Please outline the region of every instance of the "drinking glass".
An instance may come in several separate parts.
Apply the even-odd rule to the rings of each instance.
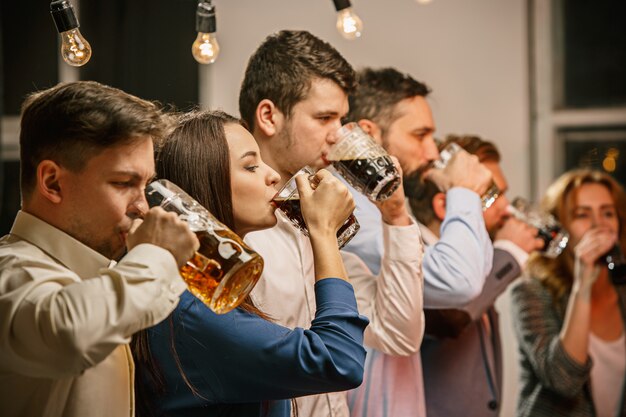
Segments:
[[[604,255],[604,260],[607,265],[612,282],[617,285],[621,285],[626,284],[626,257],[623,252],[619,243],[616,243],[613,247],[608,253]]]
[[[241,238],[220,222],[206,209],[180,188],[168,180],[161,179],[148,184],[145,193],[150,207],[159,206],[167,211],[176,213],[181,219],[186,221],[191,229],[197,236],[200,242],[200,248],[194,255],[180,270],[181,275],[187,284],[190,291],[217,314],[226,313],[239,305],[254,287],[262,273],[264,264],[263,258],[243,242]]]
[[[521,197],[516,197],[511,203],[508,209],[513,216],[529,225],[538,229],[538,237],[544,241],[544,247],[540,252],[545,256],[552,258],[556,258],[566,248],[569,238],[568,232],[564,230],[561,224],[552,215],[541,210],[534,204]]]
[[[375,142],[373,138],[364,131],[356,123],[352,122],[341,127],[335,134],[335,143],[331,147],[326,158],[351,186],[374,201],[382,201],[388,199],[399,186],[401,182],[400,176],[393,162],[385,150]]]
[[[455,155],[460,152],[467,152],[462,147],[451,141],[445,148],[440,151],[440,158],[432,162],[434,169],[444,169],[452,158]],[[489,187],[481,197],[481,201],[483,209],[484,210],[488,209],[500,195],[501,191],[492,179]]]
[[[306,175],[309,179],[313,177],[316,171],[307,166],[300,170],[292,177],[287,182],[277,193],[272,201],[279,211],[287,217],[294,226],[302,232],[306,236],[310,236],[301,210],[300,199],[295,179],[299,175]],[[337,236],[338,246],[340,249],[350,241],[358,231],[360,226],[354,214],[351,214],[342,225],[337,232]]]

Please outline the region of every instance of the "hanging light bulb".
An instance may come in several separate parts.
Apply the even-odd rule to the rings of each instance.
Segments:
[[[349,40],[353,40],[361,36],[363,25],[362,20],[353,12],[351,5],[350,0],[333,0],[336,9],[338,13],[336,25],[339,32],[343,37]]]
[[[192,45],[192,54],[195,60],[201,64],[211,64],[217,59],[220,49],[216,36],[216,19],[215,8],[210,2],[200,1],[197,8],[196,15],[196,30],[198,34],[196,39]]]
[[[50,4],[50,11],[57,29],[61,36],[61,54],[63,59],[67,64],[77,67],[84,65],[90,60],[92,52],[90,45],[82,35],[79,30],[79,24],[72,5],[68,0],[53,0]]]

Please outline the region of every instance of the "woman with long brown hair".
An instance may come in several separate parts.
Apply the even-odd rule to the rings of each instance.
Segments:
[[[570,235],[568,247],[558,258],[552,259],[536,254],[530,256],[527,272],[530,276],[513,289],[513,309],[516,332],[520,346],[522,370],[521,374],[522,384],[517,410],[519,416],[542,417],[575,416],[621,416],[626,413],[624,379],[626,368],[626,287],[616,281],[605,260],[607,252],[626,247],[626,202],[623,189],[615,180],[605,173],[589,170],[576,170],[564,174],[548,188],[543,201],[543,207],[557,218]]]
[[[353,288],[346,280],[346,274],[337,245],[336,231],[355,207],[347,189],[326,170],[316,173],[317,186],[314,190],[306,179],[298,177],[302,211],[307,223],[315,259],[317,313],[309,329],[288,329],[273,323],[247,299],[240,307],[226,314],[217,315],[187,291],[181,298],[180,303],[168,320],[136,336],[133,345],[137,371],[138,415],[204,416],[289,416],[291,397],[346,390],[361,384],[365,352],[362,346],[367,319],[358,314]],[[238,120],[222,112],[193,112],[182,117],[174,131],[157,153],[157,174],[177,184],[240,236],[252,231],[272,227],[277,222],[271,202],[279,175],[262,161],[258,147],[252,135],[242,127]]]

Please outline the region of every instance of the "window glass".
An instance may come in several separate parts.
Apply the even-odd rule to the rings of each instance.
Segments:
[[[601,1],[564,0],[559,2],[562,8],[561,23],[563,28],[561,45],[556,45],[556,50],[563,50],[562,63],[557,63],[556,68],[561,74],[556,74],[557,80],[563,79],[562,105],[566,108],[603,107],[626,105],[626,1]],[[556,41],[561,43],[561,36],[555,36]]]
[[[19,115],[22,103],[26,95],[34,91],[54,86],[58,80],[58,59],[59,49],[57,32],[49,11],[49,3],[25,1],[0,1],[0,13],[2,68],[3,95],[0,95],[0,100],[3,100],[2,115]]]
[[[559,135],[562,140],[565,152],[565,170],[577,168],[589,168],[601,170],[610,174],[619,181],[622,185],[626,185],[626,126],[614,128],[588,129],[575,128],[563,129]]]
[[[93,51],[91,61],[81,69],[81,79],[94,80],[117,87],[145,99],[157,100],[165,104],[173,104],[182,111],[198,104],[198,66],[191,54],[191,45],[195,39],[195,16],[196,2],[175,0],[108,0],[106,1],[82,1],[80,8],[81,31],[91,44]]]

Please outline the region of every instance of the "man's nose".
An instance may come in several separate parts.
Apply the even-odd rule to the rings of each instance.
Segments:
[[[424,146],[424,156],[427,161],[433,161],[439,158],[439,152],[436,144],[432,136],[430,136],[425,139]]]
[[[336,132],[342,127],[340,119],[330,124],[329,128],[329,132],[327,134],[327,142],[330,144],[334,144],[337,142],[338,138]]]
[[[133,219],[138,218],[142,218],[146,214],[149,209],[148,203],[144,194],[145,193],[140,193],[137,199],[134,200],[129,207],[128,212],[128,216]]]

